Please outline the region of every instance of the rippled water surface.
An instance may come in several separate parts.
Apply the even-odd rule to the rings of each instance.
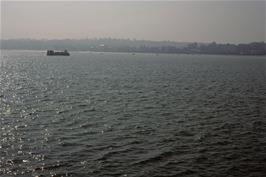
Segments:
[[[0,65],[0,176],[85,176],[94,177],[125,176],[129,177],[190,176],[196,177],[235,176],[246,176],[261,177],[266,175],[266,119],[265,106],[266,93],[265,70],[265,57],[243,56],[181,55],[170,55],[106,53],[73,52],[70,57],[59,56],[47,57],[44,52],[36,51],[2,51]]]

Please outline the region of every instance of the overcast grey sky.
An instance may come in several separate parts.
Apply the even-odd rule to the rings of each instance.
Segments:
[[[218,42],[243,43],[255,41],[265,41],[265,1],[248,1],[244,2],[234,1],[220,1],[216,2],[204,1],[196,2],[198,1],[158,2],[67,2],[6,2],[1,2],[1,37],[5,39],[14,38],[60,39],[65,38],[84,38],[105,37],[156,40],[160,40],[209,42],[214,41]]]

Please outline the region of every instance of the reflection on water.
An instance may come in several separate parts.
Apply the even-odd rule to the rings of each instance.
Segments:
[[[0,176],[103,176],[211,176],[264,176],[266,172],[265,168],[266,158],[266,142],[265,99],[266,95],[265,74],[265,57],[241,56],[182,55],[126,54],[105,53],[103,56],[96,53],[73,53],[71,57],[56,56],[48,58],[43,52],[19,51],[3,51],[1,56],[0,79],[1,88],[0,93]]]

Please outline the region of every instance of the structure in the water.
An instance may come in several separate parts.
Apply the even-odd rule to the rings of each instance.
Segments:
[[[59,56],[57,55],[62,56],[70,56],[70,54],[67,50],[61,51],[47,50],[47,56]]]

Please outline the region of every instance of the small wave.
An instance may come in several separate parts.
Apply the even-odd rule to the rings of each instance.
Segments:
[[[147,158],[143,160],[137,161],[139,162],[135,162],[131,165],[142,165],[146,164],[145,165],[149,163],[154,163],[163,161],[169,158],[174,156],[175,154],[176,156],[176,153],[172,151],[167,151],[162,153],[161,153],[151,157]]]

